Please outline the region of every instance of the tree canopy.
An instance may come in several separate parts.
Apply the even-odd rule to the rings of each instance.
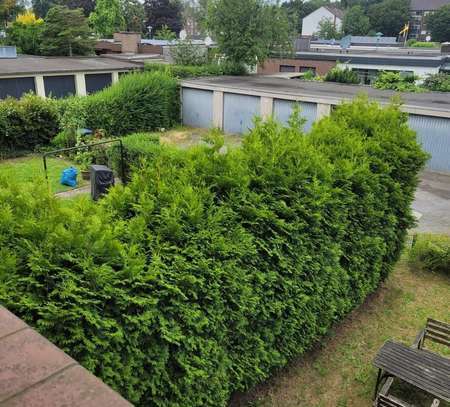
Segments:
[[[146,27],[152,26],[152,33],[156,33],[166,26],[177,35],[178,35],[181,30],[183,25],[182,19],[182,6],[179,0],[145,0],[144,5],[147,20],[146,21]]]
[[[285,10],[277,6],[269,5],[261,0],[212,0],[209,6],[207,24],[218,44],[220,50],[233,62],[252,65],[263,62],[269,56],[272,51],[286,49],[291,42],[288,19]]]
[[[89,17],[89,20],[93,27],[96,33],[103,37],[107,38],[112,37],[113,33],[125,29],[125,20],[122,14],[121,4],[120,4],[119,0],[97,0],[95,8]]]
[[[365,14],[363,7],[359,5],[355,5],[348,10],[345,14],[342,25],[342,30],[345,35],[365,35],[369,32],[370,28],[370,20]]]
[[[316,34],[319,38],[324,39],[340,39],[342,35],[340,31],[337,29],[336,25],[331,19],[327,18],[323,18],[319,23],[318,25],[319,29]]]
[[[143,32],[144,28],[145,12],[143,4],[138,0],[121,0],[121,9],[125,22],[125,27],[126,31],[133,32]]]
[[[372,29],[382,33],[386,36],[397,36],[409,19],[409,0],[383,0],[382,2],[370,6],[368,13]]]
[[[450,41],[450,4],[448,4],[443,6],[433,13],[428,16],[427,21],[427,25],[431,33],[433,41],[444,42]]]
[[[93,54],[93,41],[91,37],[91,31],[89,27],[88,22],[81,9],[72,10],[63,6],[54,6],[48,12],[45,21],[42,37],[41,51],[43,55],[56,55],[60,56],[85,55]]]
[[[18,15],[15,20],[7,30],[7,43],[10,45],[15,45],[20,53],[38,55],[40,51],[41,34],[44,27],[44,22],[41,18],[37,18],[34,13],[28,11],[28,12]]]

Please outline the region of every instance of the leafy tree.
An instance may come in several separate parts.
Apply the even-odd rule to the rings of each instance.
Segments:
[[[59,55],[63,56],[82,55],[88,55],[93,53],[94,42],[91,37],[92,34],[86,18],[83,14],[82,10],[78,9],[72,10],[63,6],[55,6],[49,10],[45,19],[44,28],[42,34],[42,38],[41,51],[43,55]]]
[[[94,0],[56,0],[58,4],[65,6],[71,9],[81,8],[82,9],[85,16],[89,16],[94,10],[96,1]]]
[[[122,14],[124,18],[125,22],[125,27],[126,31],[133,32],[138,32],[140,33],[144,31],[145,10],[143,4],[138,0],[121,0],[121,4]]]
[[[369,18],[365,15],[363,7],[359,5],[355,5],[348,10],[347,11],[344,17],[342,25],[342,30],[344,34],[349,35],[366,35],[370,29],[370,22]]]
[[[397,36],[405,24],[409,19],[409,0],[385,0],[380,3],[370,6],[369,9],[368,14],[372,28],[376,31],[381,32],[386,36]]]
[[[147,27],[152,27],[152,32],[155,33],[159,31],[165,25],[177,35],[178,35],[182,28],[182,6],[179,0],[145,0],[144,6],[147,19],[146,24]]]
[[[170,29],[167,25],[163,25],[163,27],[157,31],[154,37],[155,39],[166,40],[174,40],[177,38],[176,34],[172,31]]]
[[[103,37],[112,37],[113,33],[124,29],[125,25],[125,20],[122,14],[121,4],[120,4],[119,0],[97,0],[96,3],[95,9],[88,18],[96,33]]]
[[[50,8],[51,8],[56,4],[56,0],[32,0],[32,7],[33,11],[38,17],[43,18],[46,16]]]
[[[262,63],[274,49],[278,51],[286,46],[286,40],[289,36],[289,25],[286,12],[277,6],[267,5],[263,0],[212,0],[208,9],[208,26],[217,41],[220,51],[226,55],[232,62],[252,65],[256,63]]]
[[[16,15],[24,10],[23,4],[16,0],[0,0],[0,26],[6,27],[8,23],[14,19]]]
[[[323,18],[319,23],[318,25],[319,29],[315,35],[322,39],[340,39],[342,35],[340,31],[336,28],[336,24],[330,19],[326,18]]]
[[[41,19],[36,17],[34,13],[29,11],[18,15],[15,21],[7,30],[7,43],[11,45],[15,45],[18,49],[19,52],[27,54],[39,54],[40,50],[41,36],[44,26],[44,21]]]
[[[443,6],[433,13],[428,16],[427,21],[427,25],[431,33],[433,41],[443,42],[450,41],[450,4],[448,4]]]

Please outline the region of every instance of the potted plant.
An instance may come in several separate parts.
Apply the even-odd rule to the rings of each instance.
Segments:
[[[76,161],[80,168],[81,175],[83,180],[90,180],[90,170],[89,168],[92,163],[93,159],[92,154],[90,151],[79,151],[76,156]]]

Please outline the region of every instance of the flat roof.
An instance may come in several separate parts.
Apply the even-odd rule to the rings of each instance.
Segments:
[[[109,58],[101,57],[48,57],[21,55],[13,59],[2,59],[0,62],[0,76],[11,76],[56,73],[62,73],[106,71],[114,71],[138,69],[142,66],[141,64]]]
[[[399,65],[410,66],[437,67],[444,63],[448,57],[441,54],[439,50],[421,51],[418,52],[414,51],[398,50],[388,51],[384,50],[376,51],[360,50],[359,52],[353,49],[350,51],[336,52],[336,50],[308,51],[298,51],[293,59],[326,60],[330,60],[335,61],[366,64],[369,65]]]
[[[182,86],[201,89],[219,90],[231,93],[239,93],[253,95],[265,95],[269,97],[290,99],[324,103],[338,104],[343,100],[350,100],[360,94],[367,94],[370,98],[383,103],[389,103],[391,98],[395,95],[399,95],[404,103],[404,107],[408,107],[408,111],[412,113],[424,109],[438,114],[429,114],[450,118],[450,94],[439,92],[411,93],[375,89],[369,86],[341,84],[339,83],[308,81],[296,79],[284,79],[261,75],[250,75],[237,77],[227,76],[201,78],[182,81]]]

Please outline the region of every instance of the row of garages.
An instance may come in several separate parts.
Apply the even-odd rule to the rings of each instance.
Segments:
[[[71,95],[88,94],[94,93],[106,87],[110,86],[113,82],[113,73],[95,73],[91,74],[34,76],[14,78],[0,78],[0,100],[9,97],[20,98],[23,94],[31,92],[47,97],[63,98]],[[84,86],[76,82],[79,80],[84,81]],[[84,89],[86,92],[80,92],[80,89]],[[43,90],[40,92],[37,90]]]
[[[190,126],[203,128],[220,127],[225,133],[234,134],[243,134],[253,127],[255,116],[265,117],[271,116],[283,123],[287,123],[295,107],[300,107],[301,115],[305,120],[304,128],[307,132],[316,120],[330,112],[337,103],[334,101],[327,106],[323,98],[317,97],[316,103],[313,96],[295,98],[292,93],[280,94],[273,94],[265,93],[257,83],[258,91],[249,92],[233,87],[226,88],[222,86],[216,90],[211,88],[211,83],[205,83],[205,87],[198,82],[193,81],[183,83],[182,92],[182,106],[183,124]],[[417,108],[409,110],[409,126],[417,132],[418,140],[426,151],[430,153],[431,157],[428,163],[428,168],[435,171],[450,172],[450,111],[445,112],[435,111],[429,114],[422,114]],[[248,93],[260,93],[260,95],[250,94]]]

